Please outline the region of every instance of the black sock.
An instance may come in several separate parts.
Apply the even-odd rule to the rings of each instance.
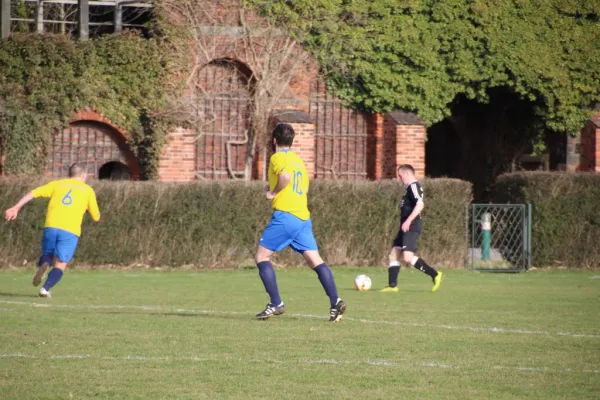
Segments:
[[[333,275],[330,269],[325,262],[321,264],[314,268],[314,270],[317,274],[320,281],[327,295],[330,299],[331,308],[334,308],[338,300],[338,296],[337,289]]]
[[[389,287],[396,287],[397,285],[398,277],[400,270],[400,266],[391,266],[389,267],[388,268],[388,279]]]
[[[433,279],[437,275],[437,271],[433,268],[428,265],[423,259],[419,258],[418,259],[414,265],[415,268],[428,275]]]

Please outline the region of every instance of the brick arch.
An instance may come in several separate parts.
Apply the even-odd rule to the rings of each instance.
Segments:
[[[85,163],[88,167],[88,171],[94,171],[95,177],[98,177],[100,167],[109,162],[121,162],[129,168],[131,179],[138,180],[140,176],[139,164],[127,142],[127,136],[125,131],[97,112],[85,109],[79,112],[77,116],[68,127],[55,134],[51,144],[49,162],[46,169],[46,175],[59,177],[66,176],[68,167],[74,163]]]
[[[222,57],[220,58],[216,58],[212,60],[206,64],[200,69],[202,69],[210,65],[230,65],[235,67],[240,74],[244,77],[246,81],[251,82],[254,78],[254,74],[249,65],[242,61],[241,60],[229,57]]]

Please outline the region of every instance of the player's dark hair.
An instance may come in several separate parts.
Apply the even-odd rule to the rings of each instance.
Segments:
[[[409,171],[413,174],[415,174],[415,170],[412,165],[408,164],[402,164],[398,167],[398,171],[399,173],[402,171]]]
[[[80,164],[74,164],[70,166],[69,171],[69,177],[77,177],[81,176],[88,171],[87,170],[86,168]]]
[[[276,126],[273,131],[273,136],[278,146],[284,147],[288,147],[292,145],[294,138],[295,134],[294,130],[292,126],[288,124],[283,123]]]

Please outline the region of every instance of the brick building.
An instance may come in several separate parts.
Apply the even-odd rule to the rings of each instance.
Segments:
[[[414,115],[399,111],[386,115],[370,114],[344,106],[340,100],[332,96],[318,77],[319,68],[315,61],[308,59],[294,74],[270,116],[270,123],[285,122],[293,125],[297,133],[294,148],[302,156],[312,177],[328,179],[378,179],[394,177],[397,164],[413,163],[419,176],[424,176],[426,124]],[[196,16],[198,36],[210,41],[212,54],[197,69],[195,79],[202,84],[202,97],[196,97],[192,89],[187,91],[188,102],[195,102],[199,129],[191,130],[180,128],[169,133],[159,161],[158,178],[162,181],[182,181],[241,178],[245,168],[247,132],[252,125],[250,110],[252,106],[251,83],[257,74],[252,69],[252,62],[246,59],[248,52],[239,51],[245,32],[239,25],[236,13],[211,4],[205,16]],[[68,166],[76,162],[85,162],[98,178],[120,178],[139,179],[140,173],[137,161],[127,143],[128,133],[93,109],[83,109],[68,127],[54,136],[45,173],[50,176],[63,176]],[[266,143],[260,143],[252,168],[252,179],[264,179],[269,154]],[[257,15],[249,15],[247,19],[259,27],[263,23]]]
[[[312,178],[337,179],[372,179],[393,178],[398,164],[407,163],[414,165],[420,177],[424,175],[426,124],[412,113],[394,112],[387,115],[369,114],[343,106],[340,100],[324,92],[316,92],[314,82],[308,81],[304,86],[298,85],[300,93],[307,96],[282,100],[282,107],[271,114],[272,123],[284,122],[292,125],[296,132],[294,148],[304,160]],[[215,114],[200,135],[196,131],[179,128],[169,134],[159,161],[159,181],[178,181],[230,179],[227,163],[229,157],[235,173],[243,170],[245,145],[231,145],[243,141],[245,131],[251,123],[245,110],[249,107],[245,97],[223,97],[221,92],[210,99]],[[140,177],[137,162],[127,144],[127,133],[101,115],[91,110],[82,110],[69,127],[54,138],[46,174],[61,177],[71,163],[84,161],[93,166],[99,177],[103,177],[100,170],[108,165],[126,167],[132,180]],[[253,172],[253,179],[264,179],[268,152],[264,149],[256,156]],[[215,65],[213,69],[231,69],[231,65],[223,66]]]
[[[567,141],[567,171],[573,172],[577,171],[586,172],[600,172],[600,109],[585,126],[578,137],[569,137]]]
[[[426,124],[413,114],[398,111],[385,115],[365,113],[343,106],[341,101],[328,94],[320,96],[305,88],[309,95],[305,100],[296,99],[271,113],[272,123],[290,123],[297,133],[293,148],[304,159],[307,169],[313,178],[336,179],[381,179],[394,177],[397,166],[403,163],[412,163],[420,177],[424,175]],[[212,101],[218,114],[200,135],[192,130],[179,128],[169,133],[159,161],[159,181],[178,181],[231,179],[227,164],[228,156],[236,171],[243,170],[245,145],[230,145],[242,140],[250,122],[243,108],[249,106],[238,100],[215,97]],[[68,127],[54,136],[46,171],[48,176],[64,176],[69,165],[76,162],[86,162],[91,170],[95,170],[98,178],[138,179],[140,171],[135,157],[127,144],[127,132],[97,112],[87,109],[81,111]],[[256,156],[253,172],[253,179],[264,179],[268,152],[264,149]]]
[[[292,124],[297,132],[294,148],[303,158],[312,177],[319,179],[386,179],[394,177],[397,166],[403,163],[410,163],[416,168],[419,178],[425,175],[425,152],[426,124],[414,114],[398,110],[385,115],[367,113],[344,106],[341,100],[332,96],[318,76],[319,67],[313,59],[297,70],[270,116],[271,123],[284,122]],[[210,57],[197,70],[195,79],[202,84],[203,97],[195,97],[193,91],[187,92],[188,102],[194,102],[200,129],[194,130],[179,128],[169,133],[159,161],[158,178],[162,181],[180,181],[229,179],[242,177],[245,165],[247,133],[252,125],[250,110],[252,106],[251,82],[254,77],[250,61],[240,47],[244,34],[234,13],[214,5],[203,18],[199,18],[198,35],[210,40],[212,51]],[[45,173],[50,176],[64,176],[67,167],[76,162],[85,162],[98,178],[139,179],[140,171],[137,161],[127,143],[128,133],[113,122],[91,109],[83,109],[68,127],[54,136]],[[567,170],[600,171],[600,113],[585,126],[580,137],[569,139],[567,147]],[[261,143],[252,168],[252,179],[264,179],[269,154],[265,143]],[[0,137],[0,174],[2,170],[2,141]],[[250,14],[249,19],[260,25],[260,18]]]

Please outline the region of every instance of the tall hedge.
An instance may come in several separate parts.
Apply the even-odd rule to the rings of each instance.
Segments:
[[[270,219],[270,203],[264,198],[262,182],[241,183],[231,182],[172,184],[149,182],[126,183],[94,182],[103,219],[96,225],[86,216],[75,265],[115,265],[188,266],[214,268],[254,265],[253,257],[260,234]],[[309,198],[315,234],[324,258],[333,265],[373,266],[386,265],[387,253],[399,226],[399,202],[403,189],[398,182],[316,182],[311,183]],[[466,246],[464,232],[465,207],[471,201],[471,184],[453,179],[432,179],[424,182],[426,204],[424,230],[420,244],[424,257],[434,265],[463,266]],[[0,256],[4,261],[2,266],[32,264],[39,255],[41,233],[47,201],[35,200],[23,209],[17,221],[0,223]],[[21,183],[11,180],[0,181],[0,209],[4,210],[41,182]],[[274,260],[279,265],[302,265],[302,258],[287,250]]]
[[[532,203],[532,266],[600,267],[600,175],[583,173],[572,174],[566,173],[531,172],[525,173],[506,174],[499,177],[494,192],[495,202]]]

